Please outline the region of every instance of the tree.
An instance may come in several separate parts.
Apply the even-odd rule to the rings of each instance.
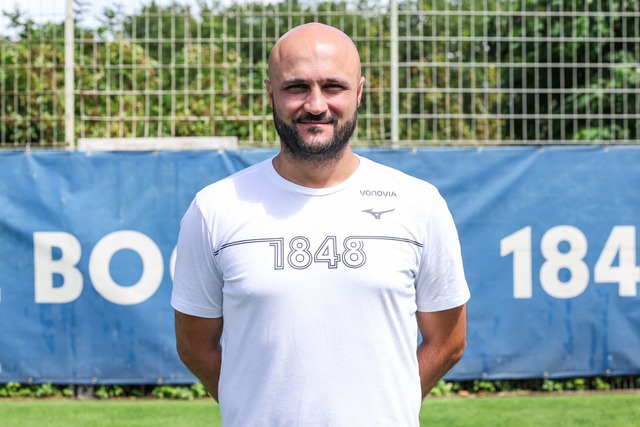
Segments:
[[[636,70],[639,60],[636,45],[631,41],[639,37],[636,17],[631,12],[638,12],[638,7],[634,0],[613,0],[606,2],[594,2],[587,0],[572,0],[570,8],[561,0],[509,0],[509,16],[495,16],[491,23],[494,33],[507,35],[517,41],[509,43],[490,42],[493,60],[506,60],[515,65],[502,68],[500,87],[514,92],[501,107],[502,113],[511,116],[509,123],[513,139],[533,141],[549,141],[572,140],[577,142],[596,141],[637,140],[640,136],[640,121],[625,118],[639,115],[639,100],[640,78]],[[532,122],[530,114],[536,115],[540,118]]]

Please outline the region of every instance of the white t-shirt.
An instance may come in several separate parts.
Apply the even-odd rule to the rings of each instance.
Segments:
[[[336,187],[317,189],[302,187],[280,178],[268,159],[209,186],[199,192],[182,220],[177,252],[172,305],[179,312],[206,318],[224,317],[222,369],[219,386],[219,402],[224,427],[266,426],[336,427],[371,426],[418,426],[421,394],[416,353],[417,339],[416,310],[428,312],[444,310],[462,305],[469,299],[456,229],[446,203],[433,185],[362,157],[357,171],[347,180]]]

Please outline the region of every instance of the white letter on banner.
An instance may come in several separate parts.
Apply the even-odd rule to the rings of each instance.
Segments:
[[[83,288],[83,280],[80,271],[75,267],[81,258],[81,244],[73,235],[63,232],[33,232],[34,246],[34,267],[35,303],[65,303],[73,301],[79,297]],[[53,278],[55,273],[60,274],[64,280],[62,286],[54,287]],[[61,258],[54,260],[51,252],[54,247],[61,249]]]
[[[147,236],[137,231],[125,230],[109,234],[100,240],[94,248],[89,261],[89,273],[93,284],[97,292],[110,302],[122,305],[130,305],[142,303],[153,295],[161,284],[163,273],[163,260],[161,252],[155,243]],[[139,254],[143,263],[142,275],[136,284],[129,286],[121,286],[112,279],[110,272],[110,262],[114,254],[122,249],[130,249]]]

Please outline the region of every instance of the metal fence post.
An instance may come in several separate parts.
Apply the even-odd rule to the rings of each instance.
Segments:
[[[399,73],[398,18],[397,0],[391,0],[390,5],[390,21],[391,36],[390,45],[391,53],[390,57],[391,109],[391,144],[392,148],[399,148]]]
[[[74,95],[74,27],[73,0],[66,0],[66,16],[65,23],[64,52],[65,61],[64,70],[65,74],[64,83],[65,115],[65,143],[68,150],[75,150],[75,118]]]

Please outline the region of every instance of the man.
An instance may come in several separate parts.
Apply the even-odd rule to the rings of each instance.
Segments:
[[[348,426],[417,426],[421,401],[434,384],[461,358],[466,342],[465,304],[470,297],[462,266],[458,236],[446,204],[434,186],[356,155],[348,144],[355,125],[364,85],[357,48],[345,34],[334,28],[316,23],[294,27],[275,44],[269,59],[269,79],[265,81],[282,150],[272,159],[256,164],[200,191],[181,222],[172,303],[176,311],[177,346],[180,357],[219,402],[224,426]],[[416,350],[418,328],[424,339]]]

